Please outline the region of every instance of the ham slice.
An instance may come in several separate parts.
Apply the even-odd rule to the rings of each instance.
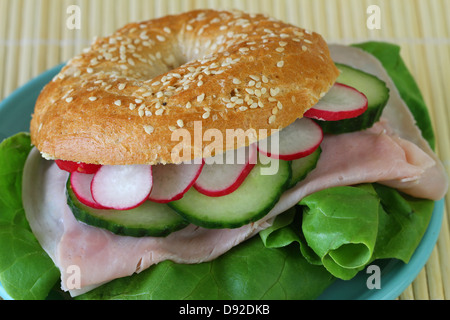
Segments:
[[[283,195],[278,203],[264,219],[237,229],[208,230],[191,225],[164,238],[134,238],[115,235],[107,231],[89,226],[76,221],[66,203],[65,194],[66,173],[60,170],[53,162],[44,160],[35,148],[30,153],[24,171],[23,200],[27,218],[34,233],[44,249],[51,257],[61,272],[61,288],[76,296],[106,282],[144,270],[152,265],[167,259],[180,263],[196,263],[212,260],[270,225],[272,218],[298,203],[306,195],[329,187],[371,182],[378,182],[398,188],[411,195],[438,200],[446,194],[448,183],[442,165],[421,136],[408,110],[377,60],[359,49],[332,45],[331,50],[336,61],[349,64],[375,74],[386,81],[393,88],[390,101],[382,120],[372,128],[365,131],[325,137],[322,146],[322,155],[315,170],[303,181]],[[73,288],[71,280],[72,265],[80,270],[81,280],[79,288]]]

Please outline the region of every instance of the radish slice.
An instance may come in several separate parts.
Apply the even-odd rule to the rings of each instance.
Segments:
[[[71,173],[76,172],[88,174],[92,174],[96,173],[101,166],[101,165],[83,163],[81,162],[77,162],[62,160],[55,160],[55,162],[61,170],[63,170]]]
[[[241,150],[245,150],[245,158],[240,161],[234,161],[234,163],[229,163],[229,161],[223,161],[216,163],[206,164],[202,172],[193,187],[199,192],[210,197],[218,197],[227,195],[233,192],[240,186],[256,164],[257,160],[257,147],[255,143],[246,148],[241,148]],[[227,158],[227,153],[218,156],[220,157]],[[239,150],[237,150],[236,154],[239,154]]]
[[[92,208],[101,209],[106,209],[97,203],[93,198],[91,192],[91,184],[94,174],[86,174],[78,172],[73,172],[70,176],[70,181],[71,187],[74,193],[80,202]]]
[[[150,201],[161,203],[166,203],[181,199],[186,192],[191,188],[199,176],[204,165],[203,160],[201,164],[192,163],[188,163],[160,165],[153,166],[153,178],[154,184],[153,189],[148,198]]]
[[[357,117],[364,113],[368,107],[368,100],[365,95],[354,88],[340,83],[335,83],[333,87],[330,90],[315,106],[304,113],[304,117],[325,121],[335,121]]]
[[[274,159],[279,159],[289,161],[305,157],[313,153],[320,145],[323,139],[323,132],[320,126],[312,120],[307,118],[302,118],[297,120],[292,124],[264,140],[258,141],[258,151],[264,155]]]
[[[126,210],[134,208],[146,201],[152,189],[153,184],[152,173],[152,167],[149,165],[105,165],[100,168],[94,176],[91,185],[92,196],[95,202],[104,207],[119,210]]]

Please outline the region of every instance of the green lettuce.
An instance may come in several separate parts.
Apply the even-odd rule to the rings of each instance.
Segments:
[[[45,299],[60,276],[59,272],[48,255],[41,247],[32,232],[26,219],[22,203],[21,191],[22,185],[22,175],[25,161],[31,149],[30,136],[26,133],[19,133],[3,141],[0,145],[0,270],[0,282],[13,299]]]
[[[287,212],[277,218],[273,226],[259,233],[266,247],[275,248],[281,248],[295,242],[300,244],[300,251],[307,261],[315,265],[323,265],[334,277],[346,280],[351,279],[360,271],[375,260],[382,259],[398,259],[404,262],[408,263],[424,234],[431,218],[435,202],[429,200],[412,198],[388,187],[377,184],[364,184],[366,185],[337,187],[327,189],[311,194],[300,201],[298,209]]]

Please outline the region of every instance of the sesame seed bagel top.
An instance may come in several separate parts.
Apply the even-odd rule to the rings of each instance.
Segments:
[[[202,151],[215,140],[226,150],[238,148],[265,137],[260,129],[282,129],[298,119],[327,92],[338,76],[338,71],[330,57],[327,45],[320,35],[264,16],[235,12],[208,10],[198,10],[127,25],[110,36],[96,39],[92,46],[71,60],[43,90],[37,100],[30,128],[32,143],[48,158],[109,165],[174,163],[173,150],[181,144],[192,148],[190,158],[203,157]],[[245,139],[226,139],[227,129],[254,132]],[[201,136],[210,128],[223,136],[222,141]],[[190,136],[180,135],[178,129]]]

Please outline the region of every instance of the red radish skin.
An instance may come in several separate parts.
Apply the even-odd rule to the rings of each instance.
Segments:
[[[225,162],[218,164],[214,163],[205,165],[205,168],[199,178],[194,185],[194,187],[198,192],[211,197],[220,197],[233,193],[243,183],[256,164],[257,160],[257,148],[256,144],[253,144],[246,149],[246,162],[241,164],[237,163],[228,164]]]
[[[91,183],[91,191],[94,201],[105,208],[119,210],[129,210],[138,207],[147,200],[151,192],[153,185],[152,170],[152,166],[148,165],[103,165],[95,174]]]
[[[205,163],[203,160],[201,164],[192,163],[172,164],[153,166],[153,189],[148,198],[148,200],[159,203],[167,203],[181,199],[184,195],[195,183],[201,173]]]
[[[336,121],[358,117],[364,113],[368,108],[368,101],[365,95],[354,88],[340,83],[335,83],[333,87],[330,90],[315,106],[304,113],[304,117],[310,118],[323,121]]]
[[[319,147],[323,140],[324,136],[323,132],[320,126],[312,120],[308,118],[302,118],[296,120],[293,124],[274,134],[268,138],[258,143],[258,151],[269,158],[290,161],[305,157],[313,153]],[[274,145],[279,147],[277,151],[271,151],[271,149]]]
[[[77,162],[62,160],[55,160],[55,162],[61,170],[63,170],[71,173],[76,172],[88,174],[93,174],[97,172],[101,166],[101,165],[83,163],[81,162]]]
[[[91,184],[94,174],[86,174],[78,172],[73,172],[70,176],[70,181],[71,187],[75,195],[79,201],[89,207],[97,209],[107,209],[99,204],[93,199],[91,192]]]

